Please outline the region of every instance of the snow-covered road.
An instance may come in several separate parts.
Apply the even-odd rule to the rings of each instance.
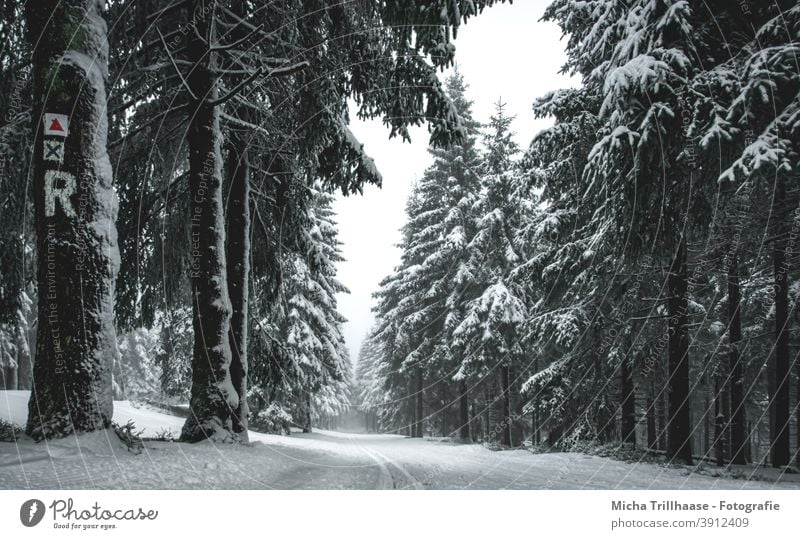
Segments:
[[[142,454],[133,454],[111,433],[101,432],[38,444],[26,439],[16,443],[0,443],[0,488],[114,488],[159,489],[215,488],[226,489],[456,489],[686,489],[797,488],[800,484],[794,481],[746,481],[738,479],[718,479],[708,475],[690,474],[689,470],[642,463],[629,463],[575,453],[532,454],[524,450],[492,451],[478,445],[465,445],[387,435],[367,435],[320,431],[307,435],[277,436],[251,433],[251,445],[188,444],[165,442],[147,442]],[[115,419],[122,424],[131,418],[149,436],[164,428],[178,433],[184,419],[118,401],[115,405]],[[0,392],[0,417],[24,423],[27,392]]]

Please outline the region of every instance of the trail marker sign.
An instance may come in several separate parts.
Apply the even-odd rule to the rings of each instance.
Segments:
[[[44,140],[44,160],[55,162],[59,164],[63,163],[64,153],[64,142],[59,140]]]
[[[44,113],[44,135],[53,136],[66,137],[68,132],[69,122],[69,118],[67,115],[52,113]]]

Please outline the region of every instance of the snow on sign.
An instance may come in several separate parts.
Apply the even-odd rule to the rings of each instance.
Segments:
[[[68,132],[69,122],[69,118],[67,115],[52,113],[45,113],[44,118],[44,135],[66,137]]]

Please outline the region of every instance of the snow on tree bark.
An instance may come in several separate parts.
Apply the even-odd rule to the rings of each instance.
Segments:
[[[233,417],[238,405],[238,398],[230,375],[231,357],[230,335],[231,309],[228,295],[222,191],[221,135],[219,122],[220,110],[214,101],[218,96],[216,77],[213,73],[216,55],[210,48],[214,42],[215,26],[212,5],[204,0],[196,0],[189,11],[195,28],[188,33],[188,57],[193,67],[187,78],[187,84],[196,98],[187,134],[189,149],[189,181],[192,261],[191,276],[194,340],[192,366],[191,412],[182,430],[181,439],[185,441],[198,441],[206,439],[217,441],[234,441],[237,437],[233,429]]]
[[[108,44],[106,38],[106,24],[100,13],[103,3],[96,0],[43,1],[26,3],[28,38],[33,49],[35,141],[33,169],[38,259],[38,321],[36,357],[26,431],[35,439],[57,437],[109,427],[112,418],[111,365],[118,354],[113,319],[113,302],[115,281],[120,261],[115,224],[117,204],[112,184],[112,171],[106,149],[107,123],[105,83],[107,76]],[[45,134],[55,125],[46,113],[68,115],[68,125],[61,125],[63,136]]]
[[[230,369],[231,380],[238,397],[238,404],[234,411],[233,420],[233,430],[246,441],[249,412],[247,402],[248,344],[248,314],[250,259],[250,171],[247,147],[243,143],[232,145],[228,161],[228,170],[231,177],[229,199],[227,209],[227,239],[228,287],[232,310],[230,338],[232,357]]]

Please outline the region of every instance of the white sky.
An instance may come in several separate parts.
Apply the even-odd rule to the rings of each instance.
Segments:
[[[412,131],[412,144],[396,139],[388,140],[388,131],[379,121],[363,122],[354,119],[351,128],[375,162],[383,177],[383,187],[366,186],[363,196],[339,197],[335,205],[345,261],[340,264],[338,277],[351,291],[351,295],[339,295],[339,310],[348,320],[344,331],[354,365],[363,338],[373,323],[371,296],[380,282],[400,262],[400,251],[396,246],[401,239],[400,230],[405,221],[404,208],[411,185],[431,163],[427,150],[428,136],[425,127]],[[574,85],[568,78],[558,73],[565,60],[564,45],[560,38],[560,31],[555,24],[538,22],[550,0],[518,0],[513,5],[503,4],[489,8],[460,28],[455,44],[458,67],[468,84],[467,97],[473,101],[473,115],[479,122],[487,122],[499,97],[507,103],[506,112],[517,117],[514,126],[520,147],[527,148],[534,134],[552,122],[533,119],[531,108],[534,99],[549,91]]]

